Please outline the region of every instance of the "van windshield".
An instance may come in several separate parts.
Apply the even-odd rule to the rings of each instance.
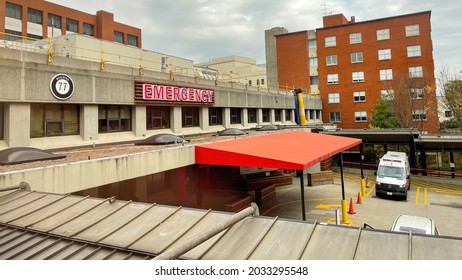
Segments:
[[[378,169],[377,173],[379,177],[389,177],[399,179],[405,179],[406,176],[405,175],[404,169],[403,167],[383,166],[379,166]]]

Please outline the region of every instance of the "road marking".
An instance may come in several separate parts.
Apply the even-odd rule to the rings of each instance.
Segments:
[[[416,205],[426,205],[428,204],[427,195],[427,188],[421,187],[417,187],[416,194],[416,202],[415,200]],[[423,203],[420,203],[420,193],[422,189],[423,191]]]
[[[315,208],[322,209],[337,208],[342,206],[339,204],[317,204],[319,205],[315,206]]]

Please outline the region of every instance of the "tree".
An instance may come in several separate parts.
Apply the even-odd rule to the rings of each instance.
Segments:
[[[372,115],[371,126],[378,128],[384,129],[389,128],[402,128],[402,123],[400,119],[392,107],[392,101],[382,98],[375,104],[374,110],[373,108]]]
[[[437,120],[436,86],[434,81],[429,82],[423,77],[423,73],[414,72],[409,74],[403,73],[396,73],[391,81],[386,84],[388,96],[385,98],[390,100],[390,105],[394,110],[396,115],[400,120],[403,128],[417,128],[422,131],[424,130],[428,120]]]
[[[460,126],[462,125],[462,80],[452,80],[447,82],[444,86],[444,96],[445,104],[452,113],[452,118],[454,122]]]

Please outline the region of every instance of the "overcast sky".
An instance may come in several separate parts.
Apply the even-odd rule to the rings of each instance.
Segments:
[[[197,63],[205,62],[211,59],[231,55],[239,55],[256,59],[258,64],[265,63],[264,31],[273,27],[285,27],[290,32],[322,28],[322,15],[343,13],[348,20],[354,15],[357,22],[431,10],[431,20],[434,58],[436,73],[442,70],[452,73],[459,73],[462,69],[462,17],[462,2],[450,0],[428,0],[424,1],[408,0],[333,0],[329,1],[313,0],[233,0],[229,1],[219,0],[99,0],[48,0],[55,3],[95,15],[97,11],[104,10],[113,13],[115,21],[140,28],[142,32],[142,43],[144,49],[190,59]]]

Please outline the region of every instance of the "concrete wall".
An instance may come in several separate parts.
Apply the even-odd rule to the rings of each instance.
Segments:
[[[125,155],[84,161],[58,165],[17,171],[7,172],[0,174],[0,188],[4,188],[16,185],[24,181],[31,185],[32,190],[64,194],[135,178],[144,176],[194,164],[195,160],[194,145],[184,146]]]
[[[245,108],[294,109],[294,99],[291,92],[279,91],[260,91],[254,87],[248,87],[243,84],[231,84],[227,82],[207,80],[191,76],[165,73],[160,71],[144,70],[140,77],[139,69],[107,63],[102,72],[100,63],[91,61],[53,55],[52,64],[47,64],[47,54],[0,48],[0,101],[5,106],[4,125],[4,140],[0,140],[0,149],[15,146],[31,146],[43,149],[51,149],[126,141],[135,141],[157,133],[191,134],[216,132],[216,127],[210,127],[205,113],[199,127],[189,128],[181,128],[181,105],[172,105],[171,116],[171,128],[159,130],[146,130],[146,105],[135,104],[135,81],[144,81],[152,83],[170,84],[174,86],[197,87],[212,89],[215,93],[215,106],[225,108],[240,107],[245,115]],[[80,135],[36,138],[30,138],[30,103],[67,103],[80,105]],[[98,108],[99,104],[104,105],[132,105],[132,131],[112,133],[98,133]],[[55,75],[64,73],[71,77],[75,86],[73,95],[67,100],[56,99],[50,92],[50,82]],[[318,95],[305,95],[305,110],[322,110],[322,103]],[[246,118],[243,118],[240,128],[252,128],[255,124],[248,126]],[[285,124],[294,124],[292,120],[287,120]],[[313,124],[321,122],[317,120],[311,120]]]

